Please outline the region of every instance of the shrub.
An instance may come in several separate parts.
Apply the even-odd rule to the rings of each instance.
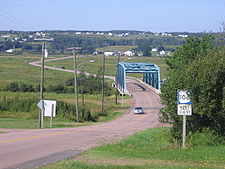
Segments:
[[[33,86],[29,84],[21,83],[13,82],[6,86],[7,87],[3,90],[7,91],[14,92],[34,92],[35,90]]]
[[[34,117],[37,118],[33,114],[38,112],[39,110],[37,106],[37,103],[40,101],[36,98],[12,98],[0,97],[0,113],[4,111],[11,112],[14,114],[19,112],[20,114],[23,112],[30,113],[30,118]],[[76,113],[75,105],[67,103],[61,101],[57,101],[57,107],[56,118],[61,119],[75,121],[77,120]],[[79,108],[80,112],[80,121],[97,121],[95,120],[99,117],[97,116],[93,117],[91,114],[90,109],[87,107],[83,107],[85,108]]]
[[[10,83],[9,85],[7,85],[5,90],[8,91],[12,92],[16,92],[19,91],[19,87],[18,83],[14,82]]]
[[[188,139],[188,143],[193,146],[199,146],[197,145],[208,146],[215,146],[219,145],[223,142],[223,138],[218,136],[216,133],[208,128],[204,128],[202,131],[198,131],[193,133],[189,135]]]

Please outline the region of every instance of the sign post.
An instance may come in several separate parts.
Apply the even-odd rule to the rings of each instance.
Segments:
[[[52,100],[44,100],[44,101],[47,105],[45,109],[45,113],[44,116],[50,117],[50,124],[49,122],[50,125],[50,129],[52,126],[53,117],[57,116],[56,115],[56,101]]]
[[[52,104],[51,119],[50,120],[50,129],[52,126],[53,115],[54,109],[54,104]]]
[[[177,100],[178,100],[177,114],[183,116],[183,125],[182,142],[182,147],[185,148],[186,146],[186,116],[188,115],[192,115],[192,110],[191,103],[192,103],[190,99],[190,92],[189,92],[185,90],[178,90]]]
[[[44,119],[44,116],[46,116],[50,117],[50,129],[52,126],[52,121],[54,116],[55,118],[56,114],[56,101],[52,100],[42,100],[36,105],[42,110],[43,114],[42,116]],[[43,118],[42,120],[42,125],[43,123]]]
[[[42,129],[43,128],[44,122],[43,118],[44,120],[45,107],[48,105],[43,101],[45,100],[40,100],[42,101],[39,101],[37,105],[40,109],[40,113],[41,111],[39,118],[39,122],[40,120],[39,126],[40,124]]]
[[[186,115],[183,115],[183,127],[182,140],[182,147],[185,148],[186,146]]]

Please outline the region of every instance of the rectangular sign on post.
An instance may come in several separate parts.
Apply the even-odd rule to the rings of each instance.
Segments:
[[[57,116],[56,115],[56,101],[50,100],[44,100],[44,101],[46,104],[45,109],[44,116],[53,117]]]
[[[192,115],[192,111],[191,102],[192,104],[190,97],[190,92],[189,92],[185,90],[178,90],[177,93],[177,100],[178,104],[177,109],[177,113],[178,115],[182,115],[183,117],[183,126],[182,141],[182,145],[184,149],[187,146],[185,145],[186,139],[186,116],[188,115]]]
[[[45,100],[42,100],[38,102],[37,106],[41,109],[45,108],[47,104],[43,101]]]
[[[178,115],[192,115],[192,109],[191,104],[178,104],[178,112],[177,110]]]

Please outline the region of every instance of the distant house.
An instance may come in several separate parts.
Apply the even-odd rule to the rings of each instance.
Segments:
[[[110,32],[107,34],[110,36],[114,35]]]
[[[161,56],[166,54],[167,53],[163,50],[158,53],[161,55]]]
[[[8,35],[3,35],[0,37],[5,38],[10,38],[12,36]]]
[[[113,56],[114,54],[114,52],[104,52],[104,55],[107,56]]]
[[[94,55],[98,55],[98,52],[96,51],[92,54]]]
[[[189,36],[185,35],[178,35],[178,37],[187,38]]]
[[[172,34],[168,33],[161,33],[162,36],[172,36]]]
[[[13,51],[13,49],[10,49],[6,50],[6,53],[12,53]]]
[[[153,52],[157,52],[158,51],[157,48],[152,48],[151,52],[152,51]]]
[[[131,51],[128,51],[124,52],[124,55],[127,56],[134,56],[135,54],[135,53]]]

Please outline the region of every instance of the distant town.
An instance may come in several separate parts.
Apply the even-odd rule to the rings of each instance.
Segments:
[[[121,30],[107,31],[14,31],[12,30],[8,31],[0,31],[0,53],[11,53],[15,54],[30,53],[37,53],[41,52],[41,42],[36,41],[35,38],[46,37],[51,37],[55,40],[49,45],[49,52],[55,54],[61,54],[67,52],[67,48],[71,46],[79,46],[83,48],[79,52],[82,54],[91,54],[96,55],[103,54],[107,56],[165,56],[163,57],[171,56],[173,52],[175,52],[177,46],[184,44],[185,40],[188,36],[193,36],[200,37],[204,34],[202,33],[174,32],[170,33],[166,32],[156,33],[140,31],[125,31]],[[210,34],[216,34],[215,32]]]

